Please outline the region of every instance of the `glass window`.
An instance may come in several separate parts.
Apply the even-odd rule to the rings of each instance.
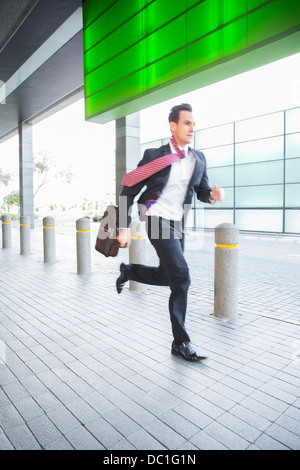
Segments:
[[[214,228],[218,225],[222,223],[233,223],[234,218],[233,214],[233,210],[205,210],[204,213],[204,228]],[[197,227],[198,225],[198,220],[197,222]]]
[[[291,158],[300,157],[300,133],[296,133],[294,134],[286,135],[286,156],[287,158]]]
[[[233,174],[234,174],[233,170],[234,166],[229,166],[227,167],[223,167],[211,168],[207,170],[209,181],[210,186],[212,187],[216,185],[223,187],[229,186],[233,186]]]
[[[204,149],[203,152],[206,158],[207,163],[207,167],[212,167],[229,165],[233,165],[233,145],[225,145],[227,146],[216,147],[208,149]]]
[[[239,186],[254,185],[277,184],[283,183],[283,160],[280,161],[268,162],[251,164],[239,165],[236,166],[236,185]]]
[[[216,210],[220,209],[221,208],[233,208],[234,204],[234,189],[232,188],[226,188],[225,191],[225,200],[223,201],[219,201],[212,205],[207,206],[206,204],[205,207],[206,208],[210,208]]]
[[[300,207],[300,184],[287,184],[285,188],[286,193],[285,194],[285,207]]]
[[[206,209],[207,208],[215,210],[217,210],[221,208],[233,208],[234,204],[234,189],[232,188],[225,188],[225,200],[223,201],[219,201],[212,205],[204,203],[196,199],[196,206],[197,208],[202,207]]]
[[[195,144],[196,148],[202,149],[204,148],[218,146],[233,143],[233,123],[215,127],[197,131],[195,133]]]
[[[248,187],[244,187],[236,188],[236,207],[256,207],[260,208],[273,207],[282,207],[283,203],[283,185],[267,185],[269,186]]]
[[[284,151],[284,140],[283,135],[279,137],[275,137],[252,141],[240,143],[236,144],[235,154],[235,158],[236,164],[262,161],[282,159]]]
[[[286,210],[285,213],[285,232],[290,233],[300,233],[300,210]]]
[[[283,216],[283,210],[249,210],[236,210],[236,224],[240,230],[258,231],[271,232],[282,232],[283,226],[282,222]]]
[[[235,126],[235,138],[237,142],[257,139],[279,135],[284,133],[284,115],[282,111],[278,113],[270,114],[237,122]]]
[[[193,228],[195,224],[194,217],[194,210],[196,209],[191,209],[188,213],[186,220],[186,227],[189,228]]]
[[[286,133],[291,133],[295,132],[300,131],[300,108],[295,108],[286,111]]]
[[[156,140],[154,141],[149,142],[142,144],[141,145],[141,152],[143,156],[145,150],[151,148],[158,148],[162,146],[162,141],[160,140]]]
[[[204,228],[204,207],[199,207],[201,208],[196,208],[194,214],[195,212],[195,224],[196,228]]]
[[[300,158],[296,159],[294,159],[286,160],[286,183],[296,183],[300,182]]]

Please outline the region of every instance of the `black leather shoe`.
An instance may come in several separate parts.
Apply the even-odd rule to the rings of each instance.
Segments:
[[[207,357],[203,356],[199,356],[197,352],[193,349],[189,342],[184,342],[179,345],[176,345],[175,341],[173,341],[172,346],[171,352],[175,355],[180,356],[186,360],[188,361],[192,361],[196,362],[207,359]]]
[[[128,280],[128,278],[126,272],[126,265],[123,263],[121,263],[120,268],[120,275],[117,280],[116,283],[116,288],[119,295],[122,291],[125,284]]]

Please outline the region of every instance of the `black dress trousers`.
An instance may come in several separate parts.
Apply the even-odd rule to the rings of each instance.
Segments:
[[[182,221],[172,221],[157,217],[152,216],[147,218],[146,225],[148,236],[150,241],[157,253],[159,260],[159,267],[131,264],[127,265],[127,271],[128,279],[137,282],[152,285],[169,286],[171,291],[169,302],[169,309],[173,335],[175,342],[179,344],[183,342],[191,341],[185,327],[185,322],[187,303],[187,295],[190,283],[189,269],[184,256],[184,232],[182,226]]]

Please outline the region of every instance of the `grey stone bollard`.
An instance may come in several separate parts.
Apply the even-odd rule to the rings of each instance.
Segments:
[[[131,244],[129,250],[129,264],[146,264],[146,253],[147,235],[146,231],[145,222],[141,222],[140,220],[133,220],[130,227],[131,229]],[[129,285],[129,290],[136,292],[145,293],[147,289],[147,285],[130,280]]]
[[[11,248],[12,245],[11,240],[11,217],[8,215],[3,215],[2,218],[2,246],[4,249],[9,248]]]
[[[236,318],[238,314],[238,246],[239,230],[234,224],[226,223],[218,225],[215,229],[215,264],[214,273],[215,277],[214,300],[214,316],[230,320]]]
[[[43,218],[43,242],[44,262],[47,263],[52,263],[56,261],[56,253],[55,230],[55,221],[54,217],[48,216]]]
[[[91,274],[91,250],[90,227],[90,223],[89,219],[85,218],[81,218],[76,221],[76,236],[77,258],[77,274]]]
[[[23,255],[29,255],[31,251],[30,228],[30,217],[28,216],[21,216],[20,219],[20,254]]]

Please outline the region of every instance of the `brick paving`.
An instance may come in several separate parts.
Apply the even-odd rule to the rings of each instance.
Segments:
[[[300,262],[300,237],[241,234],[239,246],[239,315],[236,320],[226,321],[213,317],[214,238],[212,232],[189,233],[186,252],[192,278],[187,319],[187,328],[197,349],[209,357],[205,364],[190,364],[170,354],[171,334],[168,310],[168,287],[148,287],[146,295],[132,292],[125,288],[121,296],[115,292],[115,281],[120,261],[127,261],[128,251],[122,250],[117,259],[103,259],[93,248],[97,225],[92,223],[92,275],[76,275],[75,223],[58,223],[56,230],[57,263],[43,264],[42,229],[39,222],[32,234],[32,253],[28,256],[19,255],[18,225],[13,225],[13,248],[0,250],[0,450],[22,449],[161,450],[190,451],[224,449],[300,450],[300,309],[299,286]],[[155,254],[148,247],[148,261],[156,263]]]

